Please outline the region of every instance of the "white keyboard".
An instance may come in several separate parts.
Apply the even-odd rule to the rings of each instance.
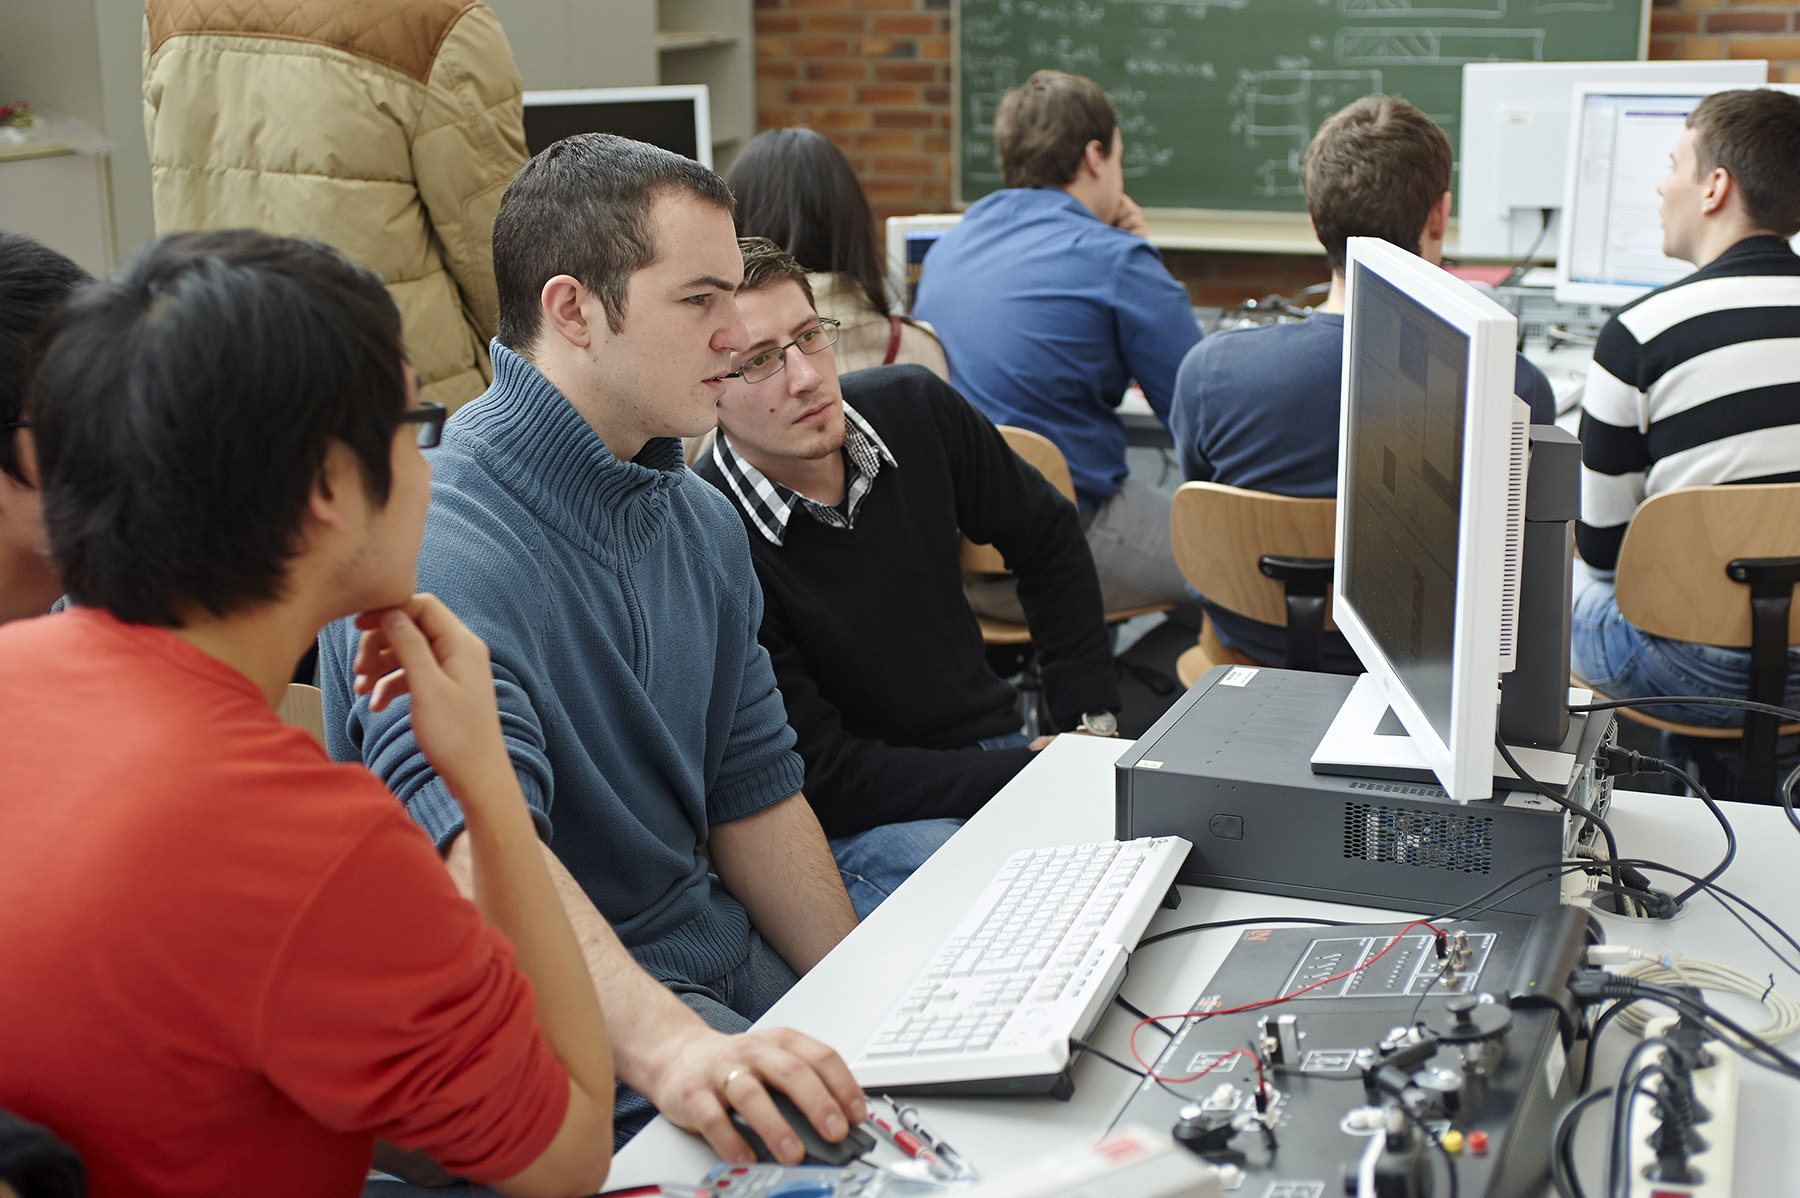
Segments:
[[[1069,1039],[1086,1039],[1116,994],[1128,957],[1172,883],[1191,846],[1178,836],[1025,850],[1010,856],[850,1064],[865,1090],[916,1093],[1055,1093],[1068,1086]]]

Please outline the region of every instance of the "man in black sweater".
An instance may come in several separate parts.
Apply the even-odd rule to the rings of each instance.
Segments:
[[[1028,743],[1020,728],[1015,691],[988,668],[977,621],[962,594],[960,536],[996,546],[1018,578],[1052,720],[1059,728],[1111,734],[1119,701],[1097,576],[1073,506],[1014,454],[992,424],[936,376],[917,366],[876,367],[838,378],[832,353],[835,326],[817,315],[803,269],[770,241],[744,238],[745,278],[736,300],[750,337],[719,403],[719,437],[694,469],[731,499],[745,522],[766,605],[759,637],[770,653],[806,772],[804,791],[819,817],[859,915],[867,913],[1025,765],[1048,737]]]

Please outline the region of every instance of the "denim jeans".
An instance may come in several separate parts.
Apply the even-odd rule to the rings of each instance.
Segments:
[[[744,1032],[799,980],[787,963],[752,929],[750,936],[750,950],[745,962],[726,975],[705,985],[672,981],[664,984],[714,1029],[729,1034]],[[363,1191],[363,1198],[500,1198],[488,1187],[465,1182],[446,1189],[423,1188],[396,1181],[368,1181]],[[615,1083],[615,1151],[622,1147],[658,1113],[648,1100],[623,1083]]]
[[[1579,561],[1575,569],[1571,650],[1571,672],[1609,697],[1622,699],[1655,696],[1713,696],[1740,699],[1748,698],[1748,650],[1676,641],[1647,634],[1630,625],[1619,613],[1613,582],[1596,576]],[[1740,726],[1743,722],[1743,711],[1721,706],[1659,705],[1642,709],[1646,714],[1668,721],[1708,726]],[[1800,653],[1790,649],[1786,707],[1800,702]]]
[[[963,821],[954,819],[932,819],[881,825],[866,831],[831,839],[829,845],[858,918],[865,918],[959,829]]]

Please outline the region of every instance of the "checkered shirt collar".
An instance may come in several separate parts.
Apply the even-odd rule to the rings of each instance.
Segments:
[[[828,527],[854,529],[857,513],[883,465],[898,468],[893,454],[865,418],[845,402],[845,454],[850,470],[843,509],[821,504],[766,477],[732,448],[728,437],[721,429],[711,451],[724,479],[750,520],[765,539],[779,548],[784,542],[786,529],[793,510],[800,509]]]

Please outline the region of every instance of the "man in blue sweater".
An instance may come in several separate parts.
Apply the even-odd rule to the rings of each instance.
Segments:
[[[1378,236],[1437,264],[1451,208],[1452,148],[1442,129],[1416,107],[1396,97],[1371,96],[1355,101],[1324,121],[1309,146],[1301,172],[1310,218],[1333,270],[1327,301],[1301,321],[1217,333],[1189,351],[1179,370],[1170,422],[1185,477],[1289,496],[1336,496],[1344,329],[1346,243],[1350,236]],[[1207,603],[1201,599],[1221,644],[1276,666],[1285,659],[1286,632]],[[1531,406],[1533,423],[1554,423],[1554,394],[1541,371],[1518,356],[1514,389]],[[1361,667],[1339,632],[1327,633],[1323,664],[1330,669],[1356,673]]]
[[[960,223],[936,242],[924,262],[913,313],[934,326],[947,351],[953,386],[995,423],[1029,428],[1055,442],[1070,466],[1083,526],[1109,610],[1188,598],[1171,550],[1169,494],[1128,476],[1125,430],[1115,410],[1133,378],[1165,424],[1180,359],[1201,337],[1187,296],[1148,241],[1142,212],[1123,190],[1123,141],[1110,100],[1093,80],[1045,69],[1001,98],[994,133],[1006,187],[971,206]],[[995,588],[971,588],[970,600],[982,614],[1022,621],[1023,612],[1008,580]]]
[[[725,498],[684,469],[679,438],[710,429],[731,352],[745,343],[733,293],[742,277],[729,192],[716,176],[688,160],[623,138],[587,134],[554,144],[523,167],[504,196],[493,233],[500,311],[493,385],[446,426],[419,568],[420,579],[489,644],[506,745],[587,958],[614,1043],[622,1089],[617,1120],[623,1140],[659,1108],[677,1124],[700,1131],[726,1159],[750,1159],[725,1112],[736,1106],[784,1161],[799,1160],[799,1143],[769,1101],[764,1082],[786,1091],[829,1140],[864,1116],[860,1092],[833,1051],[792,1031],[741,1033],[857,922],[818,823],[800,790],[803,772],[767,654],[756,641],[762,605],[743,528]],[[363,760],[434,837],[454,873],[467,877],[461,815],[416,743],[406,702],[375,712],[352,692],[354,629],[336,625],[320,638],[328,740],[333,756]]]

